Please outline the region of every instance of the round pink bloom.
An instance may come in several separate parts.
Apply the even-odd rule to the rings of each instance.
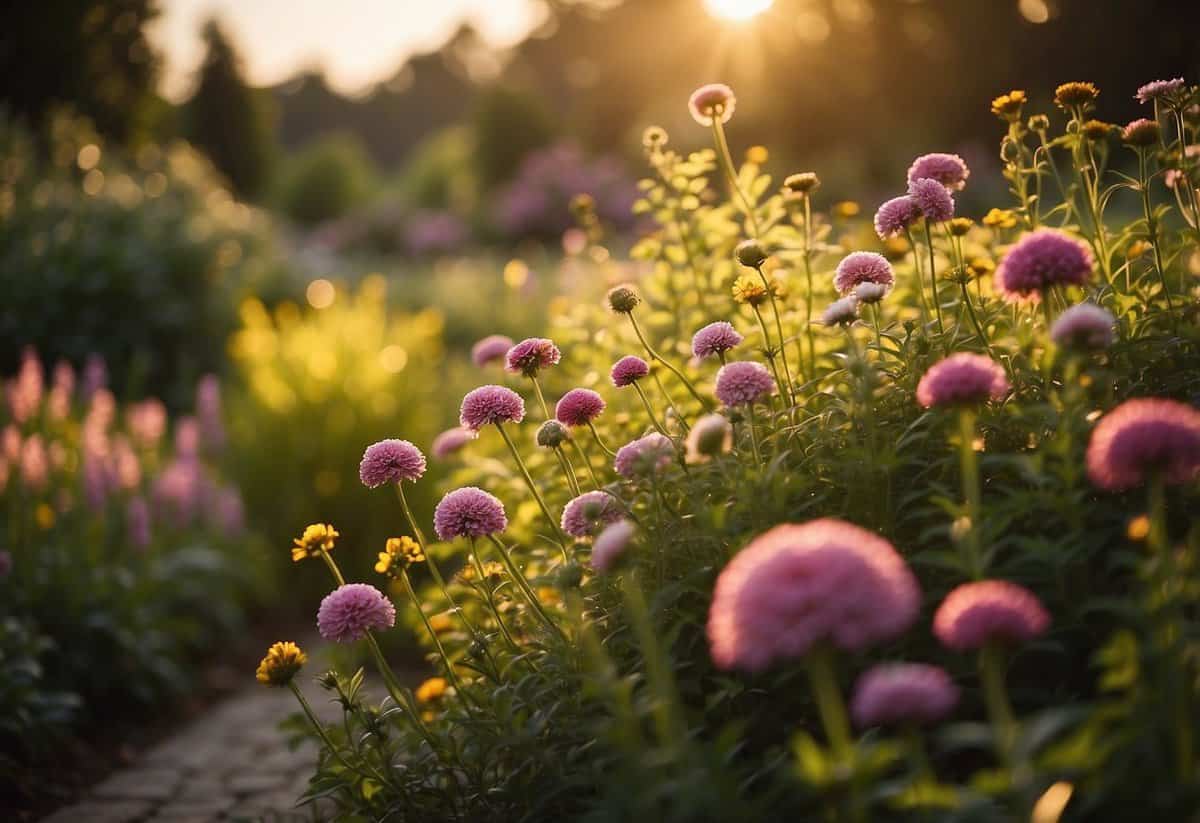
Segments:
[[[856,684],[851,705],[851,712],[857,726],[864,728],[913,724],[927,725],[939,722],[948,716],[958,702],[960,692],[947,673],[940,667],[924,664],[900,663],[875,665],[860,676]]]
[[[551,340],[543,338],[528,338],[512,346],[506,354],[506,368],[509,372],[522,374],[528,377],[536,376],[540,370],[557,364],[561,358],[561,352]]]
[[[587,425],[602,413],[606,407],[606,403],[600,395],[594,391],[582,388],[577,388],[569,391],[557,402],[555,409],[555,416],[558,421],[569,427],[582,426]]]
[[[821,314],[821,323],[828,326],[852,324],[858,317],[858,299],[856,293],[832,302]]]
[[[724,568],[716,581],[707,627],[711,658],[719,668],[761,671],[776,661],[801,657],[822,641],[853,652],[898,636],[910,627],[919,612],[920,592],[916,579],[890,543],[874,533],[838,519],[824,518],[801,524],[782,524],[756,537]]]
[[[1043,633],[1050,623],[1050,616],[1036,596],[1026,588],[1006,581],[987,580],[963,584],[952,590],[936,611],[933,623],[933,632],[945,647],[959,651],[976,650],[991,642],[1015,643],[1028,640]]]
[[[1066,348],[1089,349],[1103,349],[1111,345],[1114,339],[1115,318],[1109,311],[1100,306],[1090,303],[1080,303],[1065,310],[1057,319],[1051,327],[1050,336],[1055,343]]]
[[[605,528],[594,540],[591,556],[591,564],[596,571],[603,573],[612,569],[627,549],[635,533],[635,526],[630,520],[620,519]]]
[[[703,358],[724,353],[734,348],[742,342],[745,338],[729,323],[722,320],[706,325],[695,333],[692,340],[692,352],[698,358]]]
[[[911,185],[914,181],[922,179],[934,179],[949,190],[960,190],[964,188],[970,172],[964,160],[956,154],[938,153],[931,153],[919,157],[912,163],[907,174],[907,182]]]
[[[614,364],[611,370],[611,379],[614,386],[619,387],[626,387],[645,377],[649,374],[649,366],[645,360],[636,356],[630,355],[621,358]]]
[[[1039,229],[1026,235],[1010,249],[995,272],[995,284],[1009,302],[1038,298],[1043,290],[1056,285],[1085,285],[1092,276],[1093,258],[1086,245],[1064,233],[1053,229]]]
[[[1200,471],[1200,411],[1183,403],[1161,398],[1139,398],[1124,402],[1102,418],[1092,433],[1086,455],[1088,473],[1092,483],[1105,490],[1119,491],[1143,484],[1156,473],[1161,473],[1166,483],[1179,484],[1190,482]]]
[[[478,432],[460,426],[444,431],[436,436],[431,446],[431,452],[436,460],[445,460],[460,450],[468,443],[478,438]]]
[[[614,468],[617,474],[629,480],[659,473],[668,467],[674,458],[676,451],[673,442],[667,437],[656,431],[630,442],[618,449],[614,461]]]
[[[446,494],[435,508],[434,519],[435,531],[441,540],[448,541],[458,537],[485,537],[505,530],[508,522],[503,505],[496,497],[479,488],[469,486],[454,490]]]
[[[714,392],[718,400],[723,404],[730,407],[753,403],[763,397],[770,395],[775,390],[775,382],[769,371],[759,363],[748,361],[731,362],[722,367],[717,373]]]
[[[879,284],[890,290],[894,282],[894,273],[891,265],[882,255],[872,252],[856,251],[843,258],[836,268],[834,284],[838,292],[843,295],[849,294],[859,285],[865,283]]]
[[[953,218],[955,207],[954,199],[949,190],[938,181],[930,178],[914,179],[909,182],[909,195],[916,204],[922,215],[929,221],[933,223],[945,222]]]
[[[412,482],[420,479],[426,469],[426,459],[422,452],[410,441],[398,439],[387,439],[370,445],[365,451],[360,463],[359,472],[361,481],[367,488],[376,488],[385,484],[406,481]]]
[[[908,194],[885,201],[877,210],[874,220],[875,230],[880,239],[887,239],[903,233],[921,216],[921,210],[916,201]]]
[[[1158,80],[1145,84],[1138,88],[1135,98],[1143,104],[1157,100],[1168,100],[1179,94],[1185,87],[1185,82],[1183,78],[1176,78],[1168,80]]]
[[[471,351],[472,362],[478,367],[482,367],[505,357],[507,353],[514,345],[512,339],[506,336],[495,334],[483,338],[474,344]]]
[[[688,106],[693,119],[702,126],[711,126],[716,118],[722,123],[728,122],[734,113],[736,100],[733,90],[727,85],[718,83],[704,85],[696,89],[689,98]]]
[[[924,407],[982,403],[989,399],[1000,400],[1009,390],[1009,383],[1002,366],[985,356],[969,353],[957,353],[934,364],[922,377],[918,385],[916,395],[918,403]]]
[[[460,424],[464,427],[475,431],[489,424],[500,424],[508,422],[519,423],[524,418],[525,408],[523,399],[515,392],[505,387],[496,385],[486,385],[470,391],[463,399],[460,409]]]
[[[391,628],[395,621],[395,607],[378,589],[368,584],[352,583],[340,586],[322,600],[318,613],[318,629],[324,639],[335,642],[347,642],[363,639],[368,631]]]
[[[617,499],[607,492],[597,490],[584,493],[568,502],[564,509],[561,519],[561,528],[569,535],[582,538],[594,535],[605,526],[621,519],[623,515],[623,508]]]

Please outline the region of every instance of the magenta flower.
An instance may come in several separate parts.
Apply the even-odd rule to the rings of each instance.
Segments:
[[[318,630],[325,640],[342,643],[359,640],[366,636],[368,631],[391,628],[395,621],[395,607],[379,590],[369,584],[353,583],[340,586],[322,600],[318,613]]]
[[[675,457],[675,446],[669,438],[656,431],[630,442],[618,449],[614,461],[614,468],[617,474],[629,480],[656,474],[666,469]]]
[[[436,436],[431,446],[431,452],[436,460],[445,460],[460,450],[467,444],[478,437],[478,432],[459,426],[442,432]]]
[[[495,361],[503,359],[514,344],[511,338],[503,335],[494,334],[481,339],[474,344],[471,351],[471,357],[475,366],[483,367]]]
[[[969,353],[957,353],[934,364],[922,377],[918,385],[916,395],[918,403],[925,408],[966,404],[973,404],[1002,399],[1009,390],[1009,384],[1003,368],[996,362],[985,356]]]
[[[620,519],[605,528],[594,540],[591,556],[591,564],[596,571],[602,573],[610,571],[617,563],[628,547],[635,533],[635,526],[630,520]]]
[[[853,323],[858,317],[858,299],[854,293],[833,302],[822,312],[821,323],[828,326],[839,325],[847,325]]]
[[[368,488],[376,488],[385,484],[407,481],[413,482],[421,478],[426,469],[426,459],[422,452],[408,440],[388,439],[370,445],[365,451],[360,463],[359,472],[361,482]]]
[[[551,340],[543,338],[528,338],[516,344],[509,349],[506,355],[506,371],[522,374],[528,377],[534,377],[543,369],[557,364],[561,358],[561,352]]]
[[[930,178],[911,180],[909,186],[909,195],[916,204],[922,215],[931,223],[938,223],[947,221],[953,218],[955,207],[954,199],[950,191],[938,181]]]
[[[728,85],[717,83],[703,85],[696,89],[689,98],[688,106],[693,119],[702,126],[712,126],[715,118],[722,123],[727,123],[735,111],[736,99],[733,91]]]
[[[909,168],[907,175],[907,181],[910,186],[919,179],[933,179],[949,190],[960,190],[964,188],[970,172],[964,160],[956,154],[932,153],[918,157]]]
[[[460,423],[463,427],[476,431],[488,424],[518,423],[523,420],[525,412],[524,400],[517,393],[505,387],[496,385],[486,385],[470,391],[464,398],[460,408]]]
[[[717,373],[714,393],[720,402],[729,407],[752,404],[756,401],[773,393],[776,384],[769,371],[759,363],[748,361],[740,361],[726,364]]]
[[[627,355],[618,360],[611,369],[611,379],[614,386],[619,387],[626,387],[645,377],[649,374],[649,366],[645,360],[633,355]]]
[[[977,650],[993,642],[1013,643],[1026,641],[1043,633],[1050,623],[1050,616],[1034,594],[1022,586],[1001,580],[987,580],[963,584],[952,590],[936,611],[933,624],[934,635],[948,648],[959,651]]]
[[[1170,101],[1185,88],[1185,82],[1183,78],[1175,78],[1168,80],[1158,80],[1145,84],[1138,88],[1135,97],[1142,104],[1160,100]]]
[[[623,517],[623,509],[619,501],[607,492],[597,490],[584,493],[568,502],[564,509],[561,519],[561,528],[569,535],[580,538],[593,536],[605,526],[615,522]]]
[[[594,391],[582,388],[577,388],[569,391],[559,400],[555,407],[555,416],[558,421],[569,427],[586,426],[602,413],[606,407],[606,403],[600,395]]]
[[[891,265],[882,255],[872,252],[858,251],[845,256],[837,266],[834,279],[834,286],[840,294],[846,295],[854,291],[857,286],[866,283],[877,284],[889,289],[894,285],[894,273]]]
[[[761,671],[777,661],[801,657],[822,642],[854,652],[901,635],[917,617],[921,593],[915,578],[890,543],[872,532],[840,520],[825,517],[802,525],[784,523],[754,538],[721,572],[716,582],[708,619],[707,632],[712,659],[719,668]]]
[[[704,358],[724,353],[738,346],[745,338],[729,323],[722,320],[706,325],[695,333],[692,340],[692,350],[695,357]]]
[[[454,490],[446,494],[435,508],[434,519],[435,530],[440,540],[449,541],[459,537],[485,537],[504,531],[508,523],[503,504],[496,497],[481,489],[469,486]]]
[[[879,726],[929,725],[945,719],[957,704],[961,692],[941,667],[926,664],[898,663],[875,665],[860,676],[856,684],[851,705],[851,712],[856,725],[863,729]]]
[[[1139,398],[1124,402],[1104,416],[1093,431],[1086,455],[1088,473],[1092,483],[1099,488],[1111,491],[1120,491],[1144,484],[1157,473],[1169,484],[1189,483],[1200,471],[1200,411],[1188,405],[1172,400],[1156,398]]]
[[[1114,332],[1115,318],[1109,311],[1095,304],[1089,303],[1080,303],[1065,310],[1057,319],[1051,327],[1050,336],[1055,343],[1065,348],[1084,349],[1104,349],[1111,345],[1114,340]]]
[[[883,240],[902,234],[915,222],[921,217],[921,210],[916,201],[908,195],[888,199],[879,207],[874,218],[874,227],[878,236]]]
[[[1054,286],[1085,285],[1092,276],[1093,258],[1086,245],[1064,233],[1053,229],[1039,229],[1026,235],[1011,247],[995,273],[995,284],[1009,302],[1038,298],[1045,289]]]

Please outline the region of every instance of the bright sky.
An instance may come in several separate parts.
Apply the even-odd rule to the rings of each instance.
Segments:
[[[252,83],[258,85],[278,82],[307,66],[323,65],[333,85],[343,92],[356,92],[395,71],[409,54],[438,47],[464,20],[469,20],[491,41],[499,45],[514,44],[541,20],[544,10],[539,0],[162,0],[162,13],[150,34],[155,44],[164,54],[164,92],[174,100],[186,95],[203,54],[200,31],[204,21],[214,15],[223,21],[234,38]]]

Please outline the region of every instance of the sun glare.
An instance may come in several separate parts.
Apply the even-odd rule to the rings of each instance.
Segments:
[[[719,18],[735,21],[743,21],[748,20],[768,10],[773,4],[775,0],[704,0],[706,6],[711,14]]]

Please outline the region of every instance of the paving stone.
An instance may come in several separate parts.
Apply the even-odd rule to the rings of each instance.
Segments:
[[[158,801],[165,800],[173,795],[181,779],[181,775],[177,770],[161,769],[136,769],[120,772],[95,787],[92,792],[96,797],[121,799]]]
[[[260,794],[277,790],[286,785],[289,776],[277,774],[257,774],[251,773],[237,776],[230,779],[228,783],[228,789],[238,796]]]
[[[103,823],[131,823],[142,820],[152,809],[152,804],[147,801],[112,801],[92,800],[61,809],[47,818],[44,818],[43,823]]]

